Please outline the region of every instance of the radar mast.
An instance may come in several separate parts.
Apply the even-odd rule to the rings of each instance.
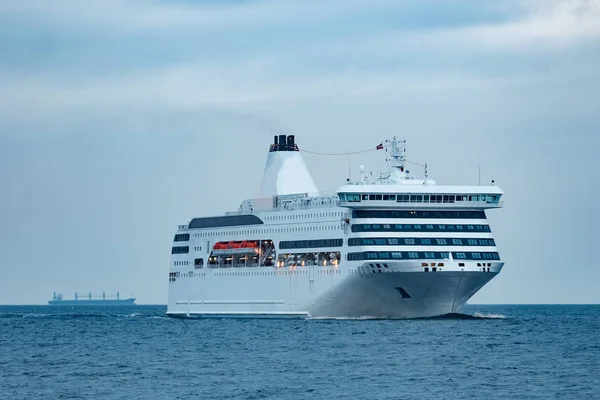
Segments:
[[[410,172],[405,169],[406,157],[406,140],[399,141],[395,136],[390,140],[386,140],[387,147],[390,149],[390,157],[388,161],[389,168],[390,174],[390,179],[397,182],[404,179],[409,179],[408,173]]]

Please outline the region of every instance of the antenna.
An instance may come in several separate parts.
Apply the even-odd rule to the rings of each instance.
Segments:
[[[348,153],[347,148],[346,146],[345,150],[348,162],[348,178],[350,182],[352,182],[351,173],[351,164],[350,155]]]

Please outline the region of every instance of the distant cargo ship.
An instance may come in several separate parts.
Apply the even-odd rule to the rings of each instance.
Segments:
[[[116,294],[116,298],[108,298],[104,292],[101,297],[99,296],[92,296],[91,291],[87,296],[82,298],[75,293],[75,300],[64,300],[62,294],[54,292],[52,300],[48,301],[48,305],[59,306],[124,306],[135,305],[135,298],[120,299],[119,293]]]

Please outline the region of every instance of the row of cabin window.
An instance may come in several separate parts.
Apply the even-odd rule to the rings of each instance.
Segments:
[[[494,252],[452,252],[453,258],[458,259],[479,260],[483,259],[490,260],[499,260],[500,258],[498,253]]]
[[[225,277],[248,276],[273,276],[296,275],[308,275],[308,271],[304,270],[290,270],[281,268],[275,271],[267,271],[245,272],[228,272],[214,273],[214,277]],[[318,275],[333,275],[342,274],[342,270],[336,270],[329,269],[325,270],[320,270],[314,271]]]
[[[366,260],[378,260],[401,259],[449,259],[449,252],[356,252],[352,253],[347,253],[347,261]],[[500,259],[499,253],[495,252],[464,252],[456,253],[452,252],[453,258],[469,260],[479,260],[483,259],[496,260]]]
[[[405,203],[444,203],[467,202],[485,202],[491,204],[498,204],[500,200],[501,195],[478,195],[456,194],[445,194],[440,195],[434,194],[368,194],[346,193],[339,193],[340,200],[343,202],[379,201],[393,201]]]
[[[350,238],[348,242],[349,246],[386,245],[438,245],[495,246],[495,241],[492,239],[486,239],[442,238]],[[343,239],[321,239],[319,240],[283,241],[279,243],[279,249],[306,248],[335,247],[339,247],[343,246]],[[189,253],[189,246],[173,246],[171,254],[185,254]]]
[[[427,219],[431,218],[440,219],[487,219],[484,210],[472,211],[423,211],[415,210],[411,211],[405,210],[400,211],[382,210],[353,210],[352,215],[355,218],[422,218]]]
[[[239,231],[209,232],[202,232],[194,233],[192,237],[220,237],[224,236],[245,235],[265,234],[272,233],[288,233],[320,231],[324,231],[341,229],[341,226],[335,225],[327,225],[323,226],[294,227],[286,228],[274,228],[270,229],[248,230]]]
[[[423,231],[434,232],[461,232],[465,231],[478,232],[491,232],[489,225],[473,225],[443,224],[353,224],[351,228],[352,232],[419,232]]]
[[[293,270],[282,269],[275,271],[233,272],[214,273],[213,277],[230,277],[253,276],[272,276],[295,275],[307,275],[310,273],[305,270]],[[181,274],[178,271],[176,276],[169,274],[169,281],[174,282],[179,278],[200,277],[206,277],[208,273],[196,272],[190,271],[187,275]],[[319,270],[315,271],[315,274],[320,275],[325,275],[342,274],[343,270],[331,269],[326,269],[324,270]],[[356,274],[357,270],[353,269],[351,270],[346,270],[346,274]]]
[[[288,241],[281,241],[279,244],[279,249],[309,248],[334,247],[339,247],[343,246],[343,239],[321,239],[319,240],[310,240]]]
[[[447,245],[456,246],[495,246],[495,240],[484,238],[480,239],[472,238],[466,239],[468,238],[351,238],[347,241],[349,246],[390,245],[390,246],[397,245],[413,245],[436,246],[443,246]]]
[[[177,242],[185,241],[189,241],[190,238],[190,234],[188,233],[184,234],[176,234],[174,238],[174,241]]]
[[[352,252],[347,254],[347,261],[360,260],[385,259],[449,259],[449,252]],[[483,259],[490,260],[500,260],[499,253],[495,252],[452,252],[453,258],[467,260],[479,260]],[[194,265],[196,269],[204,267],[204,258],[196,258],[194,261]],[[187,261],[175,261],[174,266],[187,265],[191,264]]]
[[[449,252],[352,252],[347,254],[347,261],[364,260],[374,260],[397,259],[449,259]]]
[[[173,247],[172,248],[172,253],[170,254],[184,254],[189,253],[189,246],[175,246]]]
[[[312,218],[342,217],[343,213],[339,212],[327,212],[325,213],[321,213],[299,214],[295,214],[279,215],[269,216],[265,217],[265,220],[272,221],[292,220]]]

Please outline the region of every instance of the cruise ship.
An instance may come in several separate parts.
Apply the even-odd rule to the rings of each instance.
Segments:
[[[262,181],[260,197],[244,200],[238,210],[219,215],[191,218],[176,231],[171,250],[167,315],[177,317],[308,318],[416,318],[437,316],[457,312],[475,293],[500,272],[504,264],[499,254],[486,215],[487,210],[503,207],[502,190],[493,183],[486,186],[442,186],[428,178],[426,164],[423,178],[417,178],[407,169],[406,142],[394,138],[373,147],[386,153],[388,171],[375,175],[361,165],[359,181],[347,180],[334,192],[327,194],[318,192],[293,135],[277,135],[270,146]]]

